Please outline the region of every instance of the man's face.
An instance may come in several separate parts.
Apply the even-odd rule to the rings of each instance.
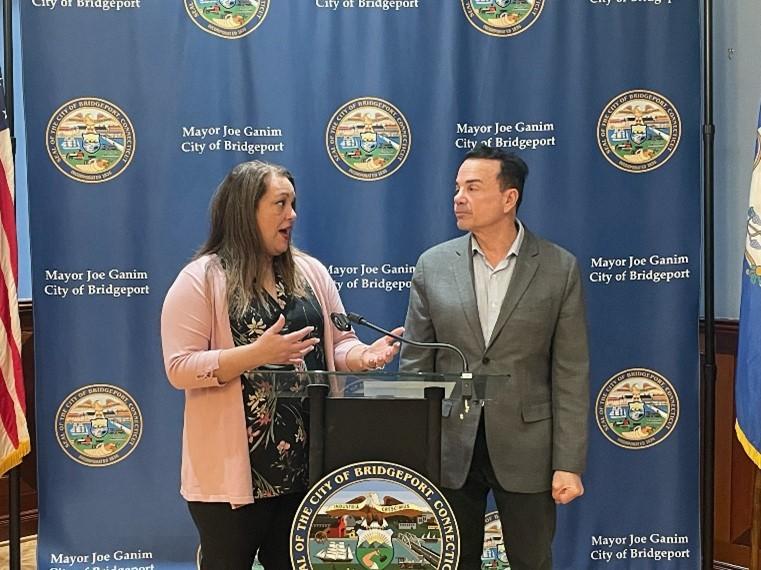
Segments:
[[[460,167],[456,179],[456,193],[454,197],[454,211],[459,229],[475,233],[497,227],[505,223],[514,211],[518,196],[518,191],[514,188],[502,190],[498,175],[500,171],[500,164],[499,160],[483,159],[466,159]]]

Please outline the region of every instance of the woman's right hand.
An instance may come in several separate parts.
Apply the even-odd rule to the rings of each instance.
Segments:
[[[276,322],[252,343],[222,350],[219,356],[219,365],[213,374],[218,378],[220,383],[224,384],[240,376],[243,372],[269,364],[300,364],[305,356],[319,343],[320,338],[304,338],[313,331],[314,327],[308,326],[297,331],[285,334],[280,334],[285,324],[285,318],[281,315]]]
[[[314,330],[314,326],[308,326],[296,331],[285,334],[280,334],[285,324],[285,317],[281,314],[277,321],[270,327],[255,341],[250,345],[257,355],[256,359],[261,364],[297,364],[303,361],[304,356],[314,349],[314,346],[320,342],[320,338],[305,338]]]

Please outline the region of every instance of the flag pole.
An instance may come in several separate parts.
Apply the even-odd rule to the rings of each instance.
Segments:
[[[755,469],[754,480],[752,518],[751,533],[751,557],[749,570],[761,570],[761,555],[760,551],[761,547],[761,469]]]
[[[12,0],[3,0],[3,20],[4,42],[4,72],[5,96],[7,119],[8,126],[13,146],[13,153],[15,158],[14,105],[14,99],[13,86],[14,82],[13,63],[13,21]]]
[[[12,154],[15,159],[14,113],[13,78],[13,35],[12,0],[3,0],[4,65],[4,85],[7,119],[11,142]],[[10,570],[21,570],[20,539],[20,466],[16,466],[9,471],[9,556]]]
[[[714,150],[715,128],[713,121],[713,0],[703,0],[703,85],[704,119],[702,127],[703,143],[703,216],[704,314],[704,353],[701,388],[701,548],[702,570],[712,570],[714,554],[713,542],[714,538],[714,457],[715,391],[716,369],[715,359],[714,282]]]

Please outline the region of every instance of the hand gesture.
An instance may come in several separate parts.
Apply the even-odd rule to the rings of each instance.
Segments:
[[[285,324],[285,317],[281,314],[276,322],[270,327],[251,345],[257,349],[264,364],[298,364],[302,362],[305,355],[314,349],[314,346],[320,342],[320,338],[305,338],[314,330],[314,326],[308,326],[296,331],[285,334],[280,334]]]
[[[384,336],[377,340],[366,348],[362,354],[360,362],[362,369],[378,369],[382,368],[396,356],[400,348],[400,343],[389,336]],[[398,327],[391,331],[394,335],[401,336],[404,332],[404,327]]]

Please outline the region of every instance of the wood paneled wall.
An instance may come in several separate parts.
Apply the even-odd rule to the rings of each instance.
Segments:
[[[716,328],[716,359],[717,371],[715,423],[715,468],[714,559],[723,563],[747,568],[750,563],[750,535],[753,479],[755,466],[746,455],[735,436],[734,381],[738,334],[737,321],[718,321]]]
[[[22,356],[26,394],[27,418],[28,426],[31,436],[32,452],[26,456],[20,467],[21,485],[21,530],[22,536],[36,534],[37,530],[38,513],[37,509],[36,446],[34,409],[34,345],[32,306],[31,302],[21,302],[19,306],[22,334]],[[8,539],[9,526],[8,522],[9,504],[9,493],[8,476],[0,477],[0,542]]]

